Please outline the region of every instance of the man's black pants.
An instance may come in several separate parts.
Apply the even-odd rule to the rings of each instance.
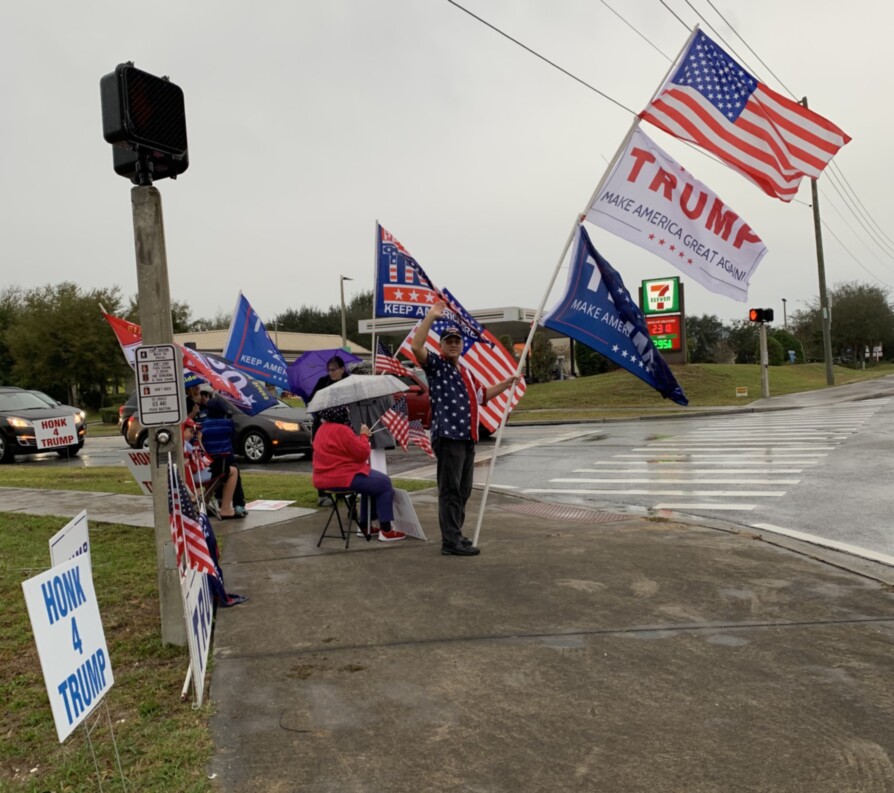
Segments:
[[[465,505],[472,491],[475,445],[472,440],[456,440],[438,437],[432,446],[437,458],[437,474],[439,510],[439,522],[443,545],[455,546],[460,543],[465,515]]]

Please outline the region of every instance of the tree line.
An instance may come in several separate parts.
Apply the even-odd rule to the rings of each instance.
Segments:
[[[100,312],[101,305],[111,314],[140,323],[137,296],[125,298],[118,287],[84,290],[71,281],[29,289],[12,286],[0,291],[0,384],[40,389],[63,401],[96,408],[106,405],[109,392],[127,388],[132,375],[113,333]],[[837,363],[861,366],[865,349],[882,345],[885,359],[894,358],[894,311],[885,288],[850,281],[830,289],[833,357]],[[758,363],[758,326],[743,319],[726,325],[715,315],[687,316],[688,360],[693,363]],[[788,351],[794,350],[797,363],[823,360],[822,324],[818,298],[787,317],[786,328],[777,316],[769,331],[768,349],[771,365],[789,361]],[[322,308],[304,305],[284,311],[265,323],[270,331],[341,334],[341,306]],[[229,328],[230,313],[192,320],[189,304],[175,300],[171,308],[174,333]],[[528,374],[541,381],[551,379],[556,363],[548,340],[543,333],[536,333],[529,358]],[[345,306],[346,326],[356,330],[358,321],[372,317],[373,292],[369,290],[356,293]],[[616,367],[585,345],[575,343],[576,361],[581,375],[593,375]],[[372,338],[349,330],[350,339],[370,348]],[[399,335],[383,339],[394,348],[404,339]],[[504,337],[501,341],[511,350],[512,340]]]

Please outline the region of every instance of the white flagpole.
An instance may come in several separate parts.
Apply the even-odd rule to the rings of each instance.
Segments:
[[[577,231],[578,227],[583,221],[590,208],[597,199],[602,188],[628,144],[640,122],[640,118],[636,116],[612,159],[603,174],[584,210],[577,218],[567,239],[531,325],[527,339],[518,363],[516,375],[520,377],[547,299],[554,286],[556,279]],[[511,395],[506,404],[496,436],[495,445],[487,475],[472,542],[477,546],[493,473],[512,399]],[[648,104],[652,102],[664,86],[669,76],[689,47],[699,28],[696,25],[674,61],[660,82]]]
[[[372,309],[371,311],[372,335],[371,351],[372,353],[372,374],[376,374],[376,344],[378,335],[376,325],[376,304],[378,296],[378,269],[379,231],[380,225],[377,218],[375,222],[374,247],[374,269]]]

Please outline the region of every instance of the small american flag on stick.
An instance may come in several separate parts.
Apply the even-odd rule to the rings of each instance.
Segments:
[[[406,370],[399,362],[396,358],[391,355],[380,340],[377,340],[374,370],[376,374],[391,374],[399,377],[406,375]]]
[[[169,455],[168,468],[168,500],[170,524],[172,539],[176,549],[178,567],[182,566],[183,556],[185,552],[187,566],[216,577],[217,572],[209,551],[202,526],[195,507],[171,457]]]
[[[419,419],[409,421],[409,441],[423,450],[430,457],[435,458],[429,436]]]
[[[382,415],[381,420],[382,424],[388,429],[398,444],[406,451],[409,440],[409,432],[408,409],[407,402],[405,397],[401,397]]]

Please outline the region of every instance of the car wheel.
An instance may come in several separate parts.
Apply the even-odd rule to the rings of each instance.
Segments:
[[[272,455],[272,447],[269,438],[260,430],[253,429],[248,431],[242,436],[240,454],[252,463],[265,463],[269,461]]]
[[[0,463],[10,463],[14,461],[15,456],[12,449],[4,435],[0,432]]]
[[[68,459],[76,457],[79,453],[81,449],[81,446],[77,444],[74,444],[69,446],[64,449],[57,450],[57,455],[64,459]]]
[[[148,430],[143,430],[137,437],[136,441],[131,448],[140,449],[149,449],[149,439]]]

